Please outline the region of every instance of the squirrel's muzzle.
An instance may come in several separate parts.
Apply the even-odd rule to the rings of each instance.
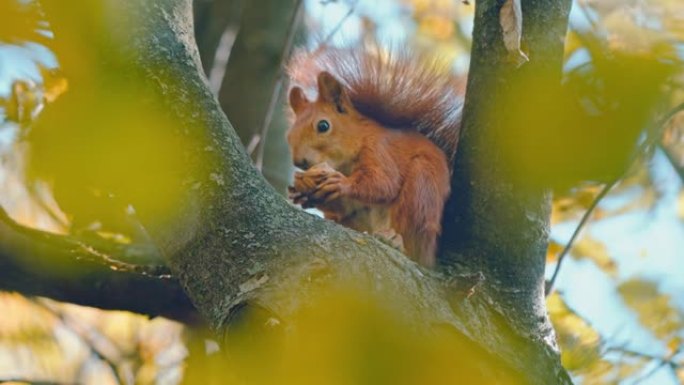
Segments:
[[[303,170],[308,170],[311,166],[310,162],[306,159],[295,159],[294,161],[294,165],[298,168],[302,169]]]

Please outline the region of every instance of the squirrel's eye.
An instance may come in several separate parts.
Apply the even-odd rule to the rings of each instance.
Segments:
[[[316,126],[318,132],[320,133],[324,133],[330,130],[330,123],[326,120],[319,120]]]

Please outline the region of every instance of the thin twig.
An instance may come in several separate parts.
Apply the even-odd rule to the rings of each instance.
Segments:
[[[260,136],[258,134],[254,134],[246,147],[247,154],[251,156],[256,149],[261,140]]]
[[[672,376],[674,383],[680,382],[681,384],[681,378],[679,374],[679,370],[681,367],[681,365],[674,365],[670,364],[669,367],[670,371],[669,371]]]
[[[676,106],[670,110],[668,112],[661,120],[661,121],[658,127],[662,130],[665,126],[674,116],[683,111],[684,111],[684,103],[681,103]]]
[[[668,365],[668,362],[663,360],[658,363],[655,367],[642,375],[636,379],[631,384],[636,385],[648,379],[661,369],[666,365]]]
[[[347,20],[354,12],[359,0],[355,0],[354,2],[350,4],[350,7],[346,14],[344,15],[336,25],[329,33],[321,43],[320,45],[325,46],[340,29]]]
[[[582,229],[589,219],[594,210],[598,205],[598,204],[607,194],[618,181],[620,179],[616,179],[605,185],[596,197],[582,217],[578,225],[575,229],[571,237],[557,258],[558,260],[553,275],[546,285],[545,294],[547,296],[553,292],[554,285],[563,261],[573,246],[574,242]]]
[[[239,29],[239,25],[236,26],[229,24],[221,35],[218,46],[215,52],[213,63],[208,77],[211,93],[217,96],[218,95],[224,80],[226,71],[232,48],[236,39]]]
[[[628,349],[624,347],[609,347],[605,350],[608,352],[617,352],[628,355],[628,356],[637,357],[658,363],[655,367],[634,380],[633,384],[637,384],[649,378],[664,366],[668,366],[671,368],[677,369],[680,365],[673,361],[673,357],[679,353],[679,349],[670,353],[665,357],[661,357]]]
[[[591,29],[595,32],[599,32],[599,27],[597,23],[593,18],[590,13],[589,8],[590,8],[588,4],[584,1],[578,1],[577,4],[578,4],[578,8],[582,13],[585,18],[590,25]]]
[[[264,121],[262,125],[261,132],[258,136],[259,141],[257,143],[257,155],[255,163],[257,169],[261,171],[263,167],[263,161],[265,153],[266,141],[267,134],[271,123],[283,84],[282,76],[279,76],[275,83],[273,89]]]
[[[65,221],[65,218],[61,217],[55,209],[48,204],[45,200],[40,194],[35,183],[31,185],[27,187],[28,194],[29,198],[35,204],[53,221],[62,229],[68,229],[69,225],[68,221]]]
[[[661,142],[657,144],[657,148],[661,150],[679,177],[684,184],[684,168],[678,162],[671,150]]]
[[[617,352],[625,354],[629,356],[638,357],[646,359],[660,362],[664,361],[667,363],[671,362],[671,359],[667,358],[664,358],[646,353],[640,352],[633,350],[620,346],[614,346],[605,348],[606,352]]]
[[[677,161],[672,153],[667,146],[663,143],[662,136],[662,131],[658,137],[662,140],[657,142],[656,146],[663,151],[666,157],[680,177],[680,178],[684,183],[684,168]],[[668,114],[663,118],[661,127],[660,125],[661,130],[664,130],[666,124],[676,115],[684,110],[684,103],[681,103],[668,112]]]
[[[656,124],[651,136],[652,137],[645,139],[634,153],[623,173],[605,185],[584,214],[568,242],[557,258],[558,260],[551,278],[545,286],[545,295],[548,296],[553,292],[555,282],[560,270],[562,263],[566,256],[572,248],[575,240],[582,229],[599,203],[615,185],[619,181],[623,178],[625,173],[635,164],[640,155],[646,152],[648,148],[658,142],[658,138],[662,138],[663,130],[666,124],[678,113],[684,111],[684,103],[681,103],[672,109]]]
[[[258,144],[255,165],[258,170],[262,170],[267,135],[283,85],[284,71],[285,63],[292,49],[294,43],[294,39],[303,14],[303,0],[297,0],[293,14],[290,23],[287,36],[281,55],[278,74],[277,74],[275,83],[273,87],[268,107],[259,135],[260,140]]]

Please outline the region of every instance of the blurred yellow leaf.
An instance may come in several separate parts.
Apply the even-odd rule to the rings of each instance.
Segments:
[[[614,259],[609,255],[605,244],[595,239],[588,236],[584,236],[574,244],[571,253],[574,258],[579,260],[583,259],[587,259],[591,261],[604,272],[613,277],[615,277],[617,270],[617,266]]]
[[[657,202],[658,204],[659,193],[653,184],[642,187],[640,186],[638,193],[634,195],[634,198],[627,202],[622,206],[610,211],[604,213],[607,215],[615,216],[639,210],[647,210],[653,207]]]
[[[431,1],[429,0],[410,0],[409,2],[412,4],[416,13],[421,13],[426,11],[430,5]]]
[[[42,86],[43,90],[43,97],[47,103],[51,103],[68,90],[68,79],[63,75],[59,69],[52,68],[47,68],[39,64],[39,68],[43,82]]]
[[[572,371],[588,372],[595,369],[601,360],[600,347],[601,339],[599,334],[588,324],[581,318],[568,308],[563,299],[556,291],[547,298],[547,307],[550,316],[555,328],[562,353],[561,358],[564,367]]]
[[[21,43],[29,41],[44,40],[44,38],[39,32],[42,19],[39,6],[36,1],[0,0],[0,42],[17,43]]]
[[[550,241],[547,250],[546,262],[547,264],[555,262],[557,260],[558,256],[565,246],[554,241]]]
[[[385,303],[372,295],[354,290],[321,288],[311,303],[284,323],[262,322],[257,318],[228,334],[224,352],[207,357],[191,354],[186,382],[190,384],[337,385],[360,384],[425,385],[488,384],[480,380],[482,373],[468,368],[469,363],[482,362],[482,351],[468,343],[459,342],[460,336],[446,328],[433,335],[420,332],[406,320],[401,310]],[[507,384],[522,383],[513,376],[495,381]]]
[[[592,184],[587,184],[563,194],[556,192],[553,199],[552,204],[551,225],[571,220],[578,220],[592,204],[602,188],[602,185]],[[602,214],[600,209],[596,208],[593,213],[593,218],[598,219]]]
[[[57,316],[45,308],[28,299],[17,294],[0,293],[0,313],[11,316],[0,317],[0,376],[5,378],[28,379],[26,380],[49,378],[56,382],[73,383],[78,373],[82,363],[89,355],[88,349],[62,324]],[[68,351],[66,358],[64,351]]]
[[[437,15],[428,15],[420,19],[419,30],[420,32],[438,40],[445,40],[451,38],[454,32],[454,23],[451,19]]]
[[[497,100],[492,100],[486,115],[497,116],[493,125],[498,129],[491,134],[509,174],[520,184],[551,186],[557,189],[566,189],[584,182],[608,182],[623,175],[630,164],[641,133],[647,127],[651,127],[656,116],[654,112],[669,97],[663,93],[666,84],[680,69],[676,61],[663,59],[655,46],[647,52],[627,50],[610,50],[598,36],[588,32],[581,32],[590,61],[586,64],[566,73],[563,86],[559,88],[556,73],[539,71],[529,74],[522,73],[509,88],[509,92]],[[519,103],[520,90],[525,90],[526,103]],[[515,109],[503,110],[502,105],[515,105]]]
[[[0,308],[4,314],[12,314],[12,317],[0,317],[0,339],[4,344],[16,342],[26,342],[26,340],[32,340],[36,341],[40,339],[47,340],[51,339],[51,331],[54,326],[56,320],[53,314],[42,308],[36,306],[26,298],[18,294],[10,293],[0,293]]]
[[[681,349],[682,342],[682,337],[678,336],[676,336],[672,338],[667,342],[667,347],[669,351],[668,355],[671,355],[677,352]]]
[[[618,292],[628,307],[634,311],[638,317],[640,323],[654,334],[658,338],[668,343],[675,337],[680,330],[684,329],[684,315],[671,304],[671,299],[669,295],[663,294],[659,291],[656,283],[637,278],[633,278],[622,283],[618,287]]]
[[[640,372],[649,361],[645,358],[628,355],[622,356],[620,360],[616,361],[604,359],[605,349],[602,345],[602,340],[600,335],[593,327],[566,305],[561,295],[554,293],[547,298],[547,308],[556,332],[561,351],[561,359],[564,367],[571,371],[574,376],[581,379],[581,384],[594,385],[616,384]]]

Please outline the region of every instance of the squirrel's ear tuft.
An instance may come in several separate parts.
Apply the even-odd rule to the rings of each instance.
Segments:
[[[328,72],[323,71],[318,75],[317,79],[319,95],[319,100],[334,104],[340,113],[347,113],[352,107],[351,102],[347,94],[345,87],[332,75]]]
[[[309,102],[304,93],[301,87],[294,87],[290,90],[289,97],[289,104],[292,109],[296,114],[300,112]]]

